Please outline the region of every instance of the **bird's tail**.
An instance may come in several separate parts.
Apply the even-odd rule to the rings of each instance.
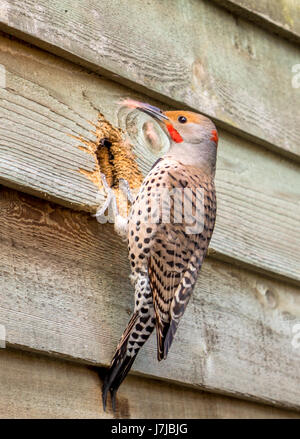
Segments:
[[[133,314],[121,338],[114,355],[108,372],[105,378],[102,389],[102,398],[104,411],[105,412],[108,392],[110,392],[111,396],[113,410],[115,410],[115,402],[117,390],[125,378],[129,371],[140,349],[150,336],[155,326],[155,320],[153,307],[148,308],[150,309],[143,308]]]

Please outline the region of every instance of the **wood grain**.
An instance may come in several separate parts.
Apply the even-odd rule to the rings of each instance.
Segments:
[[[216,418],[299,418],[299,413],[294,412],[205,392],[198,391],[154,380],[129,376],[120,389],[117,399],[116,414],[112,413],[110,406],[103,412],[101,401],[101,382],[97,370],[78,364],[20,351],[6,350],[0,349],[0,381],[1,385],[0,402],[0,419],[24,419],[99,418],[165,419]],[[141,404],[141,395],[147,395]]]
[[[0,217],[0,247],[1,256],[0,279],[0,323],[6,327],[8,346],[20,347],[76,360],[85,363],[107,366],[120,336],[129,319],[133,303],[132,288],[128,280],[129,271],[125,244],[121,244],[109,225],[100,225],[87,214],[76,212],[3,188],[1,192]],[[293,328],[300,320],[300,300],[299,289],[286,283],[279,282],[209,258],[205,263],[193,297],[183,318],[167,361],[157,363],[155,337],[151,339],[135,363],[133,372],[212,391],[287,407],[300,408],[299,371],[300,350],[292,346]]]
[[[135,90],[142,90],[145,94],[158,97],[162,101],[181,107],[186,107],[205,113],[230,130],[298,160],[300,155],[300,136],[298,127],[298,91],[292,88],[292,66],[299,63],[299,51],[298,47],[258,27],[253,23],[233,15],[213,2],[204,0],[166,0],[155,5],[139,0],[124,3],[109,0],[77,2],[66,0],[56,3],[40,0],[38,4],[31,0],[1,0],[0,19],[2,29],[94,70],[119,82],[125,83]]]
[[[300,22],[299,18],[300,12],[300,5],[298,0],[283,0],[279,1],[269,0],[214,0],[219,4],[233,12],[243,17],[245,17],[274,32],[294,42],[300,42]]]
[[[79,170],[83,170],[87,173],[96,171],[93,156],[77,147],[79,143],[67,134],[80,135],[93,140],[88,120],[96,122],[99,109],[113,123],[122,127],[131,137],[140,168],[146,174],[162,152],[151,150],[140,135],[145,118],[121,111],[117,103],[119,99],[128,96],[129,90],[85,71],[81,68],[41,51],[2,37],[0,41],[0,61],[6,68],[6,89],[0,89],[0,113],[3,122],[0,127],[0,181],[6,185],[54,201],[72,208],[95,212],[99,188]],[[220,138],[217,171],[218,211],[217,226],[211,246],[218,252],[218,257],[274,274],[281,277],[299,281],[300,253],[300,231],[298,225],[300,220],[299,191],[300,185],[299,166],[247,141],[220,130]],[[135,94],[137,99],[147,99]]]

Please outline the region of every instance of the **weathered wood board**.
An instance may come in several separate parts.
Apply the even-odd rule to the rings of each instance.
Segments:
[[[300,417],[295,413],[206,392],[202,389],[287,408],[300,410],[299,361],[300,280],[300,185],[299,90],[292,87],[292,67],[299,62],[300,27],[296,19],[300,4],[293,0],[283,0],[279,2],[244,0],[166,0],[156,5],[137,0],[124,4],[107,0],[100,2],[0,0],[0,28],[63,57],[68,61],[2,34],[0,38],[0,183],[73,209],[71,210],[0,186],[0,324],[5,326],[8,350],[0,349],[0,417],[112,417],[112,413],[103,414],[100,398],[101,383],[94,366],[107,366],[131,312],[133,303],[126,248],[114,233],[111,225],[99,225],[87,212],[94,212],[103,195],[94,177],[96,170],[95,158],[70,135],[94,139],[89,121],[95,122],[99,111],[130,134],[140,167],[145,174],[161,152],[150,150],[141,135],[144,117],[120,111],[117,102],[128,95],[164,107],[189,108],[206,113],[217,122],[221,139],[217,173],[218,219],[212,245],[217,254],[206,261],[194,295],[181,324],[167,361],[157,363],[155,337],[146,345],[119,393],[116,417],[161,417],[162,410],[166,417]],[[21,349],[52,355],[55,359],[9,349]],[[142,391],[149,396],[142,406],[138,397]],[[272,30],[293,42],[278,37],[267,30]]]
[[[110,405],[104,413],[101,402],[101,383],[97,371],[86,366],[69,362],[47,358],[39,355],[18,351],[0,349],[0,383],[1,387],[0,398],[0,419],[35,418],[73,418],[131,418],[136,419],[159,418],[163,417],[171,419],[202,418],[300,418],[299,413],[219,395],[199,391],[153,380],[129,376],[119,390],[115,415],[111,412]],[[144,399],[141,405],[141,395],[148,395]]]
[[[0,324],[5,325],[8,346],[20,347],[98,365],[108,365],[119,338],[129,319],[133,303],[132,289],[128,278],[129,272],[126,247],[112,231],[112,226],[99,224],[87,214],[72,211],[2,187],[0,210]],[[226,393],[282,406],[300,408],[299,368],[300,350],[292,345],[294,325],[300,322],[300,289],[209,258],[205,263],[193,297],[183,318],[167,361],[157,363],[155,337],[150,340],[136,361],[133,371],[146,375],[220,393]]]
[[[0,126],[0,181],[6,185],[81,210],[96,211],[98,187],[79,170],[91,173],[96,169],[94,156],[76,147],[80,143],[67,134],[82,135],[87,139],[93,139],[88,120],[96,122],[98,108],[113,123],[125,129],[131,134],[140,168],[146,173],[157,158],[158,152],[151,151],[142,139],[134,133],[134,125],[140,126],[144,119],[121,112],[117,103],[120,98],[128,96],[130,91],[124,87],[102,79],[66,61],[61,60],[38,49],[31,48],[2,36],[0,40],[0,63],[6,67],[6,89],[0,89],[0,114],[2,122]],[[300,214],[300,181],[299,166],[247,141],[220,130],[219,156],[217,169],[218,219],[212,245],[220,257],[246,264],[257,270],[264,270],[279,276],[299,281],[300,253],[300,232],[299,228]],[[145,97],[134,94],[139,100]]]
[[[291,40],[291,41],[300,42],[300,4],[298,0],[283,0],[279,1],[269,0],[213,0],[226,8],[237,14],[247,18],[259,24],[265,28],[273,31],[278,34]]]
[[[35,355],[12,351],[0,351],[1,377],[0,418],[84,418],[97,418],[112,417],[111,411],[104,413],[101,406],[100,397],[100,381],[96,371],[80,365],[68,362],[54,360]],[[120,389],[115,417],[120,418],[161,418],[161,410],[165,411],[168,418],[298,418],[300,414],[288,411],[222,396],[192,390],[165,383],[133,377],[129,377]],[[140,394],[147,394],[147,398],[140,404]]]
[[[0,17],[1,28],[51,51],[94,69],[98,73],[107,75],[117,81],[127,83],[135,90],[140,89],[148,95],[159,97],[161,101],[174,103],[180,107],[184,106],[206,113],[228,129],[243,136],[253,138],[258,142],[298,160],[300,155],[299,112],[299,92],[292,87],[292,66],[299,63],[299,49],[293,44],[274,35],[250,22],[237,18],[214,2],[203,0],[166,0],[153,6],[152,2],[137,0],[129,2],[114,2],[110,0],[77,2],[67,0],[52,2],[41,0],[37,3],[30,0],[1,0]]]

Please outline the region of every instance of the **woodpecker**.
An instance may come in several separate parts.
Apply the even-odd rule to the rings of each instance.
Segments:
[[[156,327],[158,360],[166,359],[179,323],[189,301],[209,245],[214,228],[216,215],[216,197],[214,181],[216,165],[218,138],[217,130],[213,122],[203,115],[188,111],[163,111],[149,104],[127,99],[123,105],[146,113],[157,121],[170,139],[170,147],[167,153],[156,162],[144,180],[130,210],[126,228],[131,269],[131,278],[135,292],[135,304],[132,316],[118,344],[102,388],[103,407],[105,411],[108,391],[111,395],[113,409],[115,409],[115,399],[117,390],[129,371],[139,351]],[[187,211],[185,202],[192,207],[188,216],[183,214],[183,210]]]

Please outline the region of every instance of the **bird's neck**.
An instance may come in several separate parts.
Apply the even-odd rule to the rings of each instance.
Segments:
[[[202,172],[214,178],[216,166],[216,146],[207,143],[197,144],[192,144],[184,142],[180,143],[171,142],[169,151],[165,154],[165,158],[173,159],[181,162],[182,164],[199,168]]]

